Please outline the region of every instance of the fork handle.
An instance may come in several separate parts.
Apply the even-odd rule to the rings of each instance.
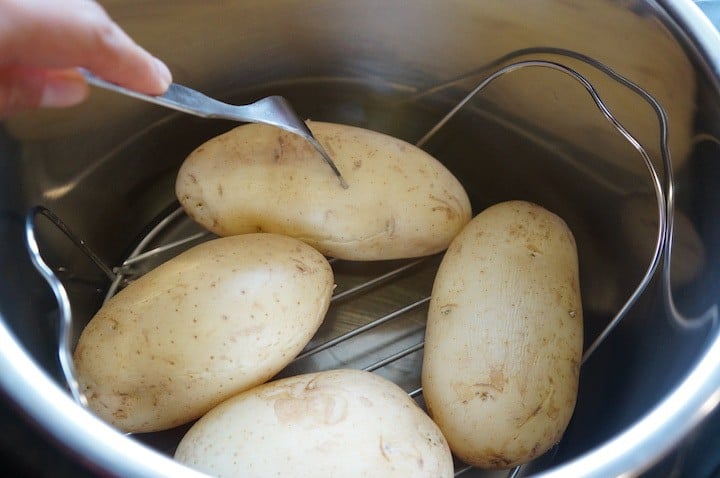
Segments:
[[[215,113],[210,111],[207,107],[207,103],[212,103],[217,109],[229,106],[192,89],[176,83],[171,83],[167,90],[164,94],[156,96],[141,93],[104,80],[84,69],[79,69],[88,83],[94,86],[98,87],[148,102],[170,108],[179,111],[202,117],[208,117],[215,116]]]

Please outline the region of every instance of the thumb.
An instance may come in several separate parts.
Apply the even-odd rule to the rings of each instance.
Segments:
[[[84,100],[88,95],[88,87],[82,75],[75,69],[68,69],[48,70],[37,68],[21,66],[8,66],[0,68],[0,117],[6,117],[23,111],[40,107],[65,107],[74,105]]]

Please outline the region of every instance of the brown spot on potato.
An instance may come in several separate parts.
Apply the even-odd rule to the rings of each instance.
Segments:
[[[482,391],[478,396],[482,401],[485,401],[489,399],[495,399],[495,396],[492,394],[486,391]],[[477,396],[477,391],[476,394]]]
[[[386,222],[385,229],[387,237],[392,238],[394,235],[396,227],[396,220],[394,216],[391,216]]]
[[[513,463],[513,459],[510,458],[494,450],[484,450],[478,455],[481,457],[481,461],[487,463],[489,467],[501,469],[510,467]]]
[[[285,141],[285,137],[281,132],[278,136],[277,140],[278,144],[278,148],[274,151],[273,161],[278,162],[282,159],[286,142]]]
[[[430,193],[429,199],[434,202],[438,203],[440,204],[431,208],[432,212],[439,211],[445,213],[447,220],[451,221],[457,216],[457,212],[453,206],[450,202],[442,199]]]
[[[456,242],[451,243],[449,250],[448,248],[448,253],[454,255],[461,255],[463,250],[463,246],[461,242],[458,241]]]
[[[305,386],[304,390],[307,391],[311,391],[316,389],[317,387],[317,381],[319,377],[314,377],[313,379],[308,382]]]
[[[386,447],[384,443],[382,435],[379,438],[379,446],[380,452],[382,457],[389,462],[390,461],[391,461],[389,456],[387,455],[386,451]]]
[[[298,270],[300,273],[305,274],[311,273],[315,271],[315,269],[299,259],[293,258],[292,261],[294,262],[296,270]]]
[[[311,393],[300,397],[282,398],[275,399],[274,408],[275,415],[279,422],[284,423],[305,423],[312,426],[323,425],[334,425],[339,423],[346,419],[349,413],[346,400],[342,397],[324,393]]]
[[[554,395],[555,391],[554,387],[551,387],[537,406],[526,417],[519,417],[517,427],[518,429],[527,424],[531,419],[536,417],[543,409],[550,419],[555,419],[559,414],[559,410],[555,405],[552,399]]]
[[[504,387],[508,382],[508,380],[504,373],[504,366],[496,366],[491,368],[490,373],[490,384],[492,387],[500,392],[504,392]]]
[[[548,405],[546,412],[546,414],[551,420],[555,420],[559,417],[560,413],[560,409],[556,406],[554,401],[551,401]]]
[[[450,314],[451,313],[453,309],[457,307],[457,303],[451,303],[449,304],[445,304],[441,306],[439,310],[441,314],[446,316]]]
[[[494,392],[503,392],[495,388],[492,384],[486,383],[477,383],[469,385],[465,384],[457,383],[452,385],[453,390],[458,398],[458,400],[464,404],[468,404],[470,401],[478,399],[482,401],[493,400],[496,398]]]
[[[542,253],[541,249],[537,246],[531,243],[527,243],[529,244],[526,244],[526,248],[530,251],[530,256],[535,257],[542,254]]]
[[[324,220],[325,222],[332,221],[336,221],[338,220],[338,216],[337,211],[330,209],[329,209],[324,212]]]
[[[540,450],[541,444],[538,442],[536,442],[530,451],[530,455],[534,457],[536,457],[538,454]]]

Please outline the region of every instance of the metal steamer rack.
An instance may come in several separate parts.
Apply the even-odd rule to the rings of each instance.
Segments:
[[[531,48],[509,54],[460,78],[415,95],[413,100],[479,76],[484,79],[415,144],[421,148],[462,108],[476,95],[497,79],[520,69],[541,68],[555,70],[576,80],[586,91],[604,118],[629,142],[642,158],[651,180],[656,199],[658,226],[653,253],[644,275],[624,304],[594,340],[586,347],[582,359],[584,364],[631,309],[648,285],[659,268],[665,305],[671,317],[681,328],[694,329],[709,322],[718,323],[718,310],[710,309],[698,318],[683,317],[675,306],[670,287],[670,269],[673,233],[673,172],[667,143],[668,123],[665,110],[649,93],[600,62],[572,51],[550,48]],[[179,207],[160,220],[138,244],[123,263],[116,267],[110,267],[51,210],[38,205],[29,211],[26,218],[26,240],[32,261],[52,289],[59,306],[59,326],[58,359],[69,391],[80,406],[88,405],[78,385],[72,358],[72,315],[69,297],[56,271],[43,259],[36,235],[36,224],[39,216],[45,217],[65,234],[104,274],[110,283],[105,299],[109,299],[125,285],[142,274],[139,265],[159,256],[177,253],[193,244],[214,237],[208,232],[194,232],[180,239],[162,242],[163,235],[170,229],[192,222]],[[341,361],[344,365],[382,374],[385,368],[395,366],[407,357],[421,357],[423,346],[424,316],[430,297],[423,290],[423,295],[408,298],[406,304],[375,317],[365,317],[361,326],[354,322],[338,335],[325,337],[321,329],[306,348],[281,374],[292,374],[300,361],[312,371],[320,370],[318,356],[332,353],[339,344],[372,336],[374,330],[409,318],[415,325],[412,334],[394,335],[392,347],[386,347],[369,354],[364,363]],[[635,93],[648,103],[656,113],[660,132],[660,148],[664,183],[644,147],[618,120],[606,105],[593,85],[576,70],[559,62],[540,59],[512,60],[534,54],[547,54],[577,60],[603,73]],[[339,310],[346,299],[363,294],[378,294],[413,271],[423,270],[431,282],[438,264],[438,255],[425,258],[402,261],[381,261],[370,268],[370,272],[357,273],[350,262],[330,259],[336,278],[337,285],[327,317],[331,320],[341,320]],[[406,372],[413,377],[411,384],[399,383],[422,407],[422,388],[418,388],[419,363],[416,359]],[[455,476],[468,472],[472,467],[457,462]],[[520,476],[523,466],[509,470],[507,476],[514,478]]]

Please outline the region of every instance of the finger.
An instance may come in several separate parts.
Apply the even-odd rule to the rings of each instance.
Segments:
[[[161,94],[166,90],[171,80],[171,74],[165,65],[136,44],[117,24],[113,22],[101,6],[90,0],[3,0],[0,5],[0,62],[51,68],[84,67],[107,80],[144,93]]]
[[[12,66],[0,68],[0,117],[6,117],[23,111],[40,107],[65,107],[77,104],[84,100],[88,94],[88,87],[82,76],[76,69],[58,70],[47,70],[30,67],[21,67]]]

